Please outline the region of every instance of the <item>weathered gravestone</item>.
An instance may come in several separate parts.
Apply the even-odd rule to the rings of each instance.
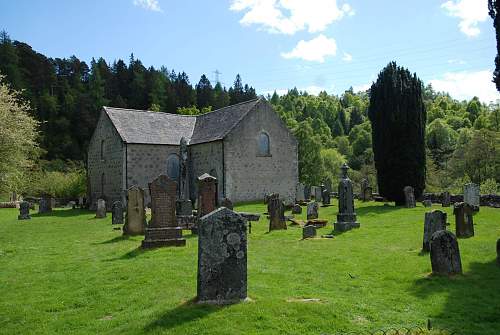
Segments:
[[[233,210],[234,206],[231,200],[227,198],[224,198],[221,203],[221,207],[225,207],[231,210]]]
[[[316,232],[316,226],[314,225],[306,225],[305,227],[304,225],[302,232],[303,236],[302,237],[303,239],[312,238],[316,237],[317,233]]]
[[[151,219],[145,231],[145,238],[142,242],[142,248],[150,248],[168,246],[185,246],[186,242],[182,237],[182,228],[177,225],[177,221],[175,213],[176,207],[176,197],[177,183],[165,175],[161,175],[149,184],[151,200]]]
[[[191,216],[193,208],[191,200],[189,199],[188,168],[188,156],[187,141],[183,136],[180,141],[179,164],[179,198],[176,204],[176,211],[177,215],[184,216]]]
[[[30,206],[29,202],[25,201],[22,201],[19,205],[19,211],[18,220],[27,220],[31,219],[31,217],[29,213],[30,207]]]
[[[146,216],[144,202],[144,190],[137,186],[133,186],[128,189],[127,195],[127,204],[125,225],[123,227],[123,234],[131,236],[136,235],[144,235],[146,226]]]
[[[106,203],[104,199],[98,199],[97,201],[96,218],[105,218],[106,216]]]
[[[360,185],[360,199],[363,201],[370,201],[372,198],[372,189],[369,184],[369,182],[367,178],[363,178]]]
[[[430,254],[432,270],[432,273],[438,275],[445,275],[462,274],[462,269],[461,260],[458,243],[455,235],[448,231],[441,230],[434,233],[431,238],[430,247]]]
[[[319,215],[318,213],[319,209],[318,203],[315,201],[313,202],[308,203],[307,208],[307,220],[318,219]]]
[[[198,177],[198,218],[206,215],[213,211],[217,208],[217,179],[206,173]]]
[[[446,191],[442,193],[442,207],[449,207],[451,203],[451,196],[449,192],[447,191]]]
[[[314,186],[314,190],[315,200],[317,202],[321,202],[322,200],[322,192],[323,186]]]
[[[238,214],[226,208],[222,207],[201,218],[199,223],[197,293],[197,300],[201,303],[224,304],[236,303],[247,298],[247,248],[246,221]]]
[[[49,197],[42,197],[39,202],[39,206],[38,213],[40,214],[47,213],[52,211],[52,204]]]
[[[276,230],[286,230],[287,228],[285,219],[284,214],[284,206],[283,202],[279,199],[279,194],[274,193],[269,197],[268,204],[268,213],[270,218],[269,225],[269,231]]]
[[[428,208],[432,207],[432,201],[430,200],[424,200],[422,203],[424,207]]]
[[[330,180],[328,179],[324,181],[324,188],[326,188],[326,191],[327,189],[329,193],[332,193],[332,185]]]
[[[356,220],[356,215],[354,205],[354,199],[352,182],[349,178],[347,174],[349,167],[345,162],[341,167],[342,174],[342,178],[338,186],[338,201],[339,211],[337,215],[337,220],[334,224],[334,229],[341,232],[349,230],[353,228],[359,228],[360,224]]]
[[[464,202],[470,205],[475,209],[479,209],[480,203],[480,191],[479,186],[473,183],[469,183],[464,185]]]
[[[412,208],[416,207],[416,203],[414,194],[414,190],[413,187],[409,186],[407,186],[403,188],[405,199],[405,204],[406,208]]]
[[[310,200],[311,194],[311,186],[309,185],[305,185],[304,188],[304,196],[306,201]]]
[[[119,201],[115,201],[112,205],[112,224],[123,224],[123,206],[121,202]]]
[[[474,236],[474,232],[473,215],[474,208],[470,204],[463,202],[455,203],[453,213],[455,215],[456,235],[457,238],[466,238]]]
[[[330,204],[330,196],[331,192],[325,187],[323,187],[322,196],[322,200],[323,206],[331,205]]]
[[[295,204],[292,209],[292,214],[301,214],[302,212],[302,208],[299,204]]]
[[[433,210],[435,211],[425,213],[425,215],[423,241],[422,251],[426,252],[430,252],[430,241],[433,234],[437,231],[442,230],[446,230],[446,226],[447,214],[439,210]]]
[[[300,183],[297,183],[296,188],[296,202],[304,202],[306,198],[305,199],[304,184]]]

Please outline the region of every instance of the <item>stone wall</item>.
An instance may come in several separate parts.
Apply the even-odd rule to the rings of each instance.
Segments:
[[[268,103],[263,102],[257,105],[256,110],[250,112],[230,133],[224,140],[224,163],[226,182],[226,196],[234,202],[260,200],[268,193],[279,193],[281,198],[287,203],[294,203],[296,187],[298,180],[298,148],[296,140],[279,117]],[[270,155],[262,156],[258,154],[258,139],[261,132],[267,133],[270,140]]]
[[[150,196],[148,184],[161,174],[167,174],[167,159],[170,154],[179,154],[179,146],[171,145],[132,144],[127,144],[126,155],[127,159],[126,178],[126,184],[124,190],[134,185],[136,185],[144,189],[145,193],[145,204],[149,206],[150,200]]]
[[[197,177],[207,172],[217,178],[218,182],[218,196],[220,201],[224,196],[224,189],[223,158],[223,141],[215,141],[207,143],[197,144],[189,147],[190,161],[191,162],[190,167],[190,197],[193,202],[197,197]]]
[[[480,195],[480,205],[485,206],[500,207],[500,195]],[[442,203],[442,193],[426,193],[422,195],[422,200],[430,200],[434,203]],[[456,202],[463,202],[463,197],[462,193],[457,195],[450,195],[451,203],[452,204]]]
[[[109,210],[113,201],[122,200],[123,173],[124,155],[124,145],[119,135],[105,112],[101,112],[99,120],[93,135],[89,144],[88,153],[88,173],[90,190],[87,191],[90,198],[88,202],[91,208],[95,208],[96,204],[98,198],[103,197],[106,201]]]

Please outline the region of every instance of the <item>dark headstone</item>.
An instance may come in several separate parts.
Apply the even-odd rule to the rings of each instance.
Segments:
[[[112,224],[123,224],[123,207],[121,202],[119,201],[115,201],[112,206]]]
[[[424,207],[428,208],[432,207],[432,201],[430,200],[424,200],[422,203]]]
[[[97,201],[97,205],[96,214],[95,218],[105,218],[106,216],[106,203],[104,199],[98,199]]]
[[[313,225],[308,225],[304,226],[302,231],[303,235],[302,239],[303,238],[304,239],[316,237],[316,227]]]
[[[198,218],[206,215],[213,211],[217,208],[217,179],[206,173],[198,177]]]
[[[306,185],[304,187],[304,194],[305,200],[310,200],[311,194],[311,186],[307,185]]]
[[[292,209],[292,214],[301,214],[302,212],[302,207],[300,205],[296,204],[295,204]]]
[[[247,298],[247,247],[246,222],[241,216],[225,207],[222,207],[201,218],[199,225],[198,254],[197,297],[198,303],[227,304],[238,302]]]
[[[227,198],[224,198],[221,203],[221,207],[225,207],[231,210],[235,209],[234,208],[233,204],[231,200]]]
[[[430,252],[430,241],[433,234],[437,231],[442,230],[446,230],[446,226],[447,214],[439,210],[434,211],[425,213],[425,215],[423,241],[422,251],[426,252]]]
[[[447,191],[446,191],[442,193],[442,207],[449,207],[451,203],[451,196],[449,192]]]
[[[30,203],[26,201],[22,201],[19,205],[19,211],[18,220],[27,220],[31,219],[31,217],[29,213],[30,207]]]
[[[314,187],[314,191],[315,201],[317,202],[321,202],[322,200],[322,186],[312,186]]]
[[[409,186],[405,186],[403,191],[404,191],[405,200],[405,204],[406,208],[412,208],[416,207],[415,197],[414,195],[414,191],[413,187]]]
[[[316,219],[319,217],[319,212],[318,214],[319,208],[318,203],[314,201],[315,202],[310,202],[307,206],[307,220]]]
[[[52,211],[52,203],[50,200],[50,198],[44,197],[40,198],[39,207],[38,213],[40,214],[47,213]]]
[[[305,201],[305,189],[304,184],[300,183],[299,182],[296,186],[296,198],[295,196],[296,202],[301,202]]]
[[[456,233],[457,238],[466,238],[474,236],[474,232],[473,215],[474,210],[473,206],[469,204],[464,202],[455,203],[453,213],[455,215]]]
[[[276,230],[282,230],[287,228],[284,216],[284,206],[283,202],[279,199],[279,194],[273,193],[270,197],[268,203],[268,211],[270,219],[269,226],[269,231]]]
[[[182,228],[178,226],[175,211],[177,187],[177,183],[165,175],[161,175],[149,184],[151,200],[151,219],[145,231],[145,238],[142,242],[142,248],[150,248],[168,246],[185,246],[186,242],[182,237]]]
[[[331,193],[325,186],[322,191],[322,202],[324,206],[329,205],[330,205],[330,193]]]
[[[372,199],[372,188],[370,187],[368,179],[364,178],[361,182],[360,189],[360,200],[365,201],[371,201]]]
[[[123,234],[131,236],[136,235],[144,235],[146,226],[146,218],[144,202],[144,190],[137,186],[131,186],[127,192],[127,197],[126,218],[125,223],[123,227]]]
[[[446,275],[461,274],[462,270],[461,259],[457,240],[454,234],[448,231],[442,230],[434,233],[431,238],[430,247],[430,254],[432,270],[432,273],[438,275]]]
[[[350,230],[353,228],[359,228],[360,224],[357,222],[354,204],[354,199],[352,182],[349,178],[347,174],[349,167],[345,162],[341,167],[342,173],[342,178],[338,186],[338,192],[339,196],[338,201],[339,211],[337,215],[337,220],[334,224],[334,229],[341,232]]]

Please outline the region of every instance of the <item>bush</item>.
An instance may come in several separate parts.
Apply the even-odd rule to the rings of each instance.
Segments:
[[[496,194],[498,190],[498,185],[495,179],[491,178],[486,180],[480,185],[480,193],[483,194]]]

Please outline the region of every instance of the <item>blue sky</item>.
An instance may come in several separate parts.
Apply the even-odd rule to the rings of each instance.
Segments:
[[[487,0],[345,0],[182,0],[137,0],[75,1],[57,0],[37,1],[21,0],[9,1],[0,1],[0,29],[4,29],[15,39],[26,42],[36,50],[50,57],[67,57],[74,55],[88,62],[93,57],[103,56],[109,63],[118,58],[128,60],[131,52],[147,66],[162,66],[187,72],[194,85],[204,72],[213,81],[215,69],[221,72],[220,80],[230,87],[237,72],[261,94],[274,91],[283,92],[288,88],[296,87],[314,94],[323,89],[330,93],[340,94],[351,86],[357,90],[367,88],[386,64],[393,59],[439,90],[446,90],[457,99],[466,99],[476,95],[485,101],[500,99],[490,79],[496,53],[496,41],[491,19],[487,13]]]

